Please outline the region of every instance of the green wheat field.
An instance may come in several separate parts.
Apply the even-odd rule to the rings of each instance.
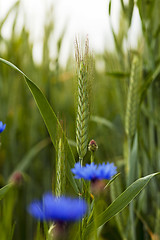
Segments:
[[[96,54],[90,49],[88,37],[81,45],[78,39],[75,40],[75,58],[70,57],[65,68],[60,65],[59,60],[62,45],[65,40],[65,30],[57,42],[57,54],[54,60],[50,58],[49,40],[54,31],[54,23],[47,20],[44,28],[43,55],[41,64],[35,63],[32,56],[33,46],[29,40],[30,34],[25,25],[18,34],[16,30],[17,18],[19,10],[19,2],[13,5],[4,18],[0,22],[0,122],[7,125],[0,133],[0,240],[106,240],[160,240],[160,97],[160,0],[129,0],[127,4],[120,0],[121,7],[119,32],[115,33],[111,24],[114,43],[114,51],[105,50],[102,54]],[[38,219],[28,212],[28,205],[35,200],[40,201],[46,192],[52,192],[58,201],[63,196],[86,201],[87,209],[78,221],[67,221],[71,219],[72,208],[68,206],[66,210],[67,218],[63,219],[54,217]],[[104,175],[94,175],[92,179],[76,178],[72,170],[79,161],[79,168],[90,166],[111,163],[117,168],[112,177],[102,179]],[[138,9],[141,22],[142,35],[137,40],[137,48],[123,47],[128,36],[133,17],[133,12],[135,5]],[[3,38],[1,31],[10,15],[14,16],[11,37],[7,40]],[[112,0],[105,1],[109,6],[109,16],[112,17]],[[53,207],[49,208],[49,212],[62,211]],[[78,205],[72,210],[79,214]],[[100,64],[104,65],[103,70],[98,68]],[[89,177],[90,172],[86,172],[85,176]],[[42,212],[46,208],[42,206]],[[46,201],[47,207],[50,202]]]

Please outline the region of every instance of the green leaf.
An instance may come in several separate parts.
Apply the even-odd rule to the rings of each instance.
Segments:
[[[142,87],[141,88],[141,98],[140,102],[142,103],[146,95],[148,89],[152,83],[157,77],[160,73],[160,64],[158,64],[154,71],[146,78]]]
[[[11,14],[12,14],[15,9],[18,9],[16,8],[20,5],[20,1],[18,1],[13,4],[13,5],[8,11],[6,15],[0,23],[0,30],[1,30],[3,26],[6,22]]]
[[[12,186],[12,184],[10,183],[6,185],[0,189],[0,200],[3,198],[10,189]]]
[[[110,180],[109,181],[105,186],[104,189],[108,187],[112,182],[116,180],[116,178],[121,174],[119,173],[118,173]]]
[[[110,121],[104,118],[97,116],[93,116],[93,114],[90,118],[90,120],[99,124],[101,124],[113,130],[116,130],[116,128],[114,124]]]
[[[125,72],[106,72],[106,75],[109,76],[116,78],[124,78],[129,77],[129,73]]]
[[[68,139],[68,144],[69,142],[70,146],[72,146],[76,148],[77,146],[75,141],[71,139],[66,138]]]
[[[101,226],[107,222],[113,217],[125,208],[138,194],[147,184],[151,179],[153,177],[159,174],[160,174],[160,172],[156,173],[154,173],[146,176],[137,180],[132,184],[120,195],[115,199],[103,213],[99,214],[96,218],[97,228]],[[90,233],[94,231],[95,223],[92,221],[86,228],[84,232],[84,238],[88,238],[87,237]]]
[[[129,0],[129,3],[127,11],[128,10],[127,14],[128,12],[128,17],[129,27],[130,27],[132,20],[133,13],[134,5],[134,0]]]
[[[16,224],[15,222],[11,228],[11,230],[9,234],[8,240],[13,240],[13,237],[15,229]]]
[[[111,0],[109,2],[109,15],[111,15]]]
[[[41,91],[36,85],[36,84],[31,81],[24,73],[13,64],[10,62],[4,59],[0,58],[0,61],[4,63],[12,68],[22,74],[26,81],[27,85],[29,88],[34,98],[39,110],[47,128],[53,144],[56,150],[57,150],[56,141],[56,132],[57,126],[59,127],[64,135],[66,149],[67,155],[67,160],[68,158],[67,165],[67,172],[66,174],[75,192],[78,194],[79,190],[78,185],[78,181],[75,180],[72,174],[70,169],[73,167],[74,167],[75,161],[74,156],[72,152],[71,148],[64,133],[60,123],[49,103],[46,98]]]
[[[127,186],[128,186],[136,180],[138,176],[138,156],[139,158],[138,153],[138,134],[136,133],[134,137],[133,144],[133,145],[130,152],[129,161],[129,170],[128,179]]]

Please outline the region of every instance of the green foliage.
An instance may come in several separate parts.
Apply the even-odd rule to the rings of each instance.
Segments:
[[[141,178],[136,181],[132,184],[120,195],[115,199],[112,203],[104,212],[97,216],[96,217],[97,227],[99,227],[106,223],[108,221],[114,216],[125,208],[137,195],[146,185],[151,179],[154,176],[160,173],[155,173],[142,178]],[[94,230],[94,224],[92,221],[87,227],[84,233],[84,237],[86,237],[87,238],[90,233],[90,232]]]
[[[10,39],[5,39],[0,32],[0,119],[6,124],[6,128],[0,137],[0,234],[2,240],[15,239],[47,239],[48,231],[51,227],[46,223],[37,223],[25,212],[28,203],[53,187],[53,191],[58,195],[63,193],[75,195],[82,194],[87,200],[89,207],[87,214],[79,228],[78,224],[72,225],[68,232],[68,239],[77,239],[81,238],[92,239],[125,239],[147,240],[160,238],[160,199],[159,176],[154,177],[145,189],[146,184],[160,171],[160,129],[159,125],[160,99],[160,26],[159,17],[160,1],[137,0],[139,1],[128,0],[128,5],[121,0],[121,12],[119,22],[120,27],[116,34],[110,21],[116,50],[110,52],[106,50],[103,54],[94,56],[96,67],[103,62],[104,69],[95,71],[94,82],[91,81],[94,64],[93,59],[88,53],[88,44],[84,56],[80,56],[80,49],[77,48],[76,56],[78,64],[76,115],[74,109],[74,91],[73,87],[75,80],[73,76],[72,62],[68,61],[66,69],[62,69],[59,63],[62,43],[65,39],[65,29],[56,44],[57,54],[54,60],[50,58],[49,42],[54,31],[54,24],[52,20],[52,8],[48,13],[44,29],[42,61],[39,65],[33,61],[33,46],[30,42],[30,35],[24,24],[20,32],[16,33],[16,28],[19,11],[19,1],[17,1],[0,22],[0,31],[4,28],[10,16],[14,16]],[[75,180],[70,170],[79,157],[84,159],[84,164],[91,160],[87,151],[88,140],[95,139],[99,147],[94,156],[94,160],[98,163],[110,161],[114,162],[120,174],[107,183],[103,194],[99,196],[92,196],[88,183]],[[137,41],[136,49],[125,48],[133,18],[134,9],[137,7],[141,21],[142,34]],[[25,180],[21,186],[15,186],[8,181],[15,171],[22,171]],[[112,17],[113,2],[109,0],[109,16]],[[90,104],[93,105],[92,114],[90,118]],[[139,192],[139,197],[132,201]],[[78,151],[77,157],[76,146]]]
[[[0,57],[0,61],[8,65],[19,72],[23,75],[30,90],[33,96],[34,97],[41,114],[43,118],[49,132],[52,142],[56,148],[56,140],[55,129],[57,123],[60,129],[61,128],[62,128],[56,116],[52,109],[47,100],[43,94],[37,86],[20,70],[14,65],[11,63],[1,58]],[[76,193],[77,191],[78,193],[78,188],[76,183],[75,180],[71,174],[70,169],[72,167],[73,167],[75,162],[73,154],[69,145],[68,142],[67,138],[64,135],[68,150],[68,161],[67,174]],[[63,131],[62,129],[60,130]]]

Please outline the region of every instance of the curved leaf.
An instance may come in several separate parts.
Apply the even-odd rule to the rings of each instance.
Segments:
[[[99,124],[101,124],[111,129],[112,130],[116,130],[116,128],[114,124],[110,121],[104,118],[97,116],[93,116],[93,114],[90,118],[90,120]]]
[[[75,161],[74,156],[72,152],[71,148],[64,133],[60,123],[49,103],[48,101],[41,91],[36,85],[36,84],[31,81],[24,73],[13,64],[10,62],[4,59],[0,58],[0,61],[4,63],[12,68],[22,74],[26,81],[27,85],[29,88],[34,98],[39,110],[47,128],[53,144],[56,150],[56,131],[57,125],[61,130],[64,135],[65,142],[67,155],[67,160],[68,158],[67,165],[67,176],[75,192],[78,194],[79,190],[78,185],[78,181],[75,180],[72,174],[70,169],[73,167],[74,167]]]
[[[113,217],[125,208],[138,194],[147,184],[151,179],[153,177],[159,174],[160,174],[160,172],[156,173],[154,173],[146,176],[137,180],[133,183],[120,195],[115,199],[103,213],[99,214],[96,218],[97,227],[99,227],[106,223],[107,222]],[[86,227],[86,228],[84,232],[84,238],[86,238],[94,229],[95,225],[93,221]]]
[[[10,189],[12,186],[12,184],[10,183],[6,185],[0,189],[0,201]]]

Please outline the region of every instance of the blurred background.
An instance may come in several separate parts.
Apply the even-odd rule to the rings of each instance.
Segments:
[[[111,23],[115,31],[117,34],[119,27],[120,5],[120,1],[112,0],[112,14],[109,18],[109,6],[108,1],[103,0],[99,2],[97,0],[93,1],[90,0],[79,3],[79,1],[67,0],[69,1],[62,0],[58,1],[54,0],[38,1],[39,0],[30,1],[23,0],[19,2],[16,24],[15,29],[17,34],[20,32],[24,25],[29,32],[29,40],[33,45],[33,59],[39,64],[42,60],[42,53],[43,39],[45,34],[44,30],[44,26],[52,22],[54,29],[50,35],[49,43],[50,53],[50,57],[52,58],[56,57],[56,43],[59,37],[63,34],[65,37],[61,47],[60,60],[61,65],[65,66],[67,61],[68,57],[74,55],[74,43],[76,36],[79,40],[83,41],[88,34],[91,48],[94,52],[102,53],[106,48],[111,51],[114,49],[114,41],[111,28]],[[137,38],[141,33],[140,19],[137,7],[134,8],[133,17],[128,36],[126,47],[137,46]],[[15,11],[13,11],[5,22],[2,28],[1,33],[5,39],[9,39],[11,36],[12,25],[14,20]],[[9,10],[17,1],[15,0],[7,0],[0,3],[1,14],[0,18],[3,19]]]
[[[104,206],[114,200],[131,182],[140,177],[160,170],[160,129],[159,125],[160,87],[160,25],[159,18],[160,0],[100,0],[85,0],[81,1],[63,0],[23,0],[19,1],[9,0],[0,0],[0,57],[12,62],[26,74],[42,91],[48,100],[57,116],[62,121],[76,159],[78,161],[75,145],[75,127],[76,113],[75,109],[76,81],[77,66],[74,55],[75,49],[75,41],[76,37],[83,51],[86,37],[88,36],[90,48],[96,64],[92,66],[94,74],[91,89],[91,100],[89,131],[89,139],[95,139],[99,147],[95,157],[97,162],[109,161],[115,162],[121,175],[115,183],[109,190],[107,197],[103,200]],[[26,207],[29,202],[35,198],[41,197],[44,192],[54,187],[56,153],[50,141],[48,133],[34,100],[22,77],[16,72],[0,62],[0,121],[6,122],[6,130],[1,134],[0,161],[0,186],[7,184],[14,171],[21,171],[24,177],[22,185],[8,193],[8,197],[1,201],[0,218],[0,235],[2,240],[15,239],[34,239],[36,226],[36,222],[27,214]],[[137,199],[134,213],[136,217],[135,229],[136,239],[150,239],[158,240],[160,235],[160,198],[158,181],[156,178]],[[127,209],[109,222],[102,232],[100,239],[130,239],[132,230],[128,221],[129,209]],[[129,151],[132,155],[132,169],[128,160]],[[70,185],[67,181],[67,193],[73,194]],[[135,55],[137,59],[136,71],[134,70],[133,61]],[[133,89],[133,93],[128,97],[129,89]],[[88,153],[85,158],[85,162],[89,161]]]

